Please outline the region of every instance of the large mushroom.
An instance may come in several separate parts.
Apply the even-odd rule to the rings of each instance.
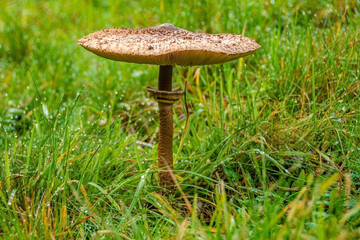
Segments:
[[[174,26],[170,24],[163,24],[158,26],[141,29],[118,28],[101,30],[90,34],[78,40],[78,43],[86,49],[100,56],[111,60],[136,63],[160,65],[158,81],[158,87],[154,88],[148,87],[147,89],[152,97],[158,102],[159,108],[159,121],[158,154],[159,182],[160,186],[166,186],[173,185],[173,153],[172,149],[173,135],[173,114],[172,105],[184,95],[182,89],[172,89],[172,70],[175,65],[186,66],[218,64],[244,57],[256,51],[261,46],[251,39],[237,34],[217,34],[195,33]]]

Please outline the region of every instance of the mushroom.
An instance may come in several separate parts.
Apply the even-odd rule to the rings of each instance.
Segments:
[[[160,65],[157,88],[148,87],[147,89],[150,95],[158,102],[159,110],[159,119],[158,156],[159,180],[160,186],[166,186],[173,185],[173,153],[172,149],[173,139],[173,116],[172,105],[178,100],[182,98],[184,91],[180,89],[172,89],[172,73],[174,65],[186,66],[218,64],[244,57],[256,51],[261,46],[251,39],[237,34],[211,34],[191,32],[174,26],[170,24],[163,24],[158,26],[141,29],[117,28],[100,30],[83,37],[77,42],[84,48],[100,56],[111,60],[136,63]]]

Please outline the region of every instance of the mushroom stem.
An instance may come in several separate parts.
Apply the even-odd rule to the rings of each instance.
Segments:
[[[184,91],[180,89],[172,89],[172,66],[160,66],[159,75],[159,79],[158,88],[147,87],[147,89],[151,97],[155,98],[158,103],[159,109],[159,126],[158,149],[158,158],[159,178],[159,182],[160,186],[167,186],[174,185],[173,176],[173,148],[173,111],[172,107],[175,102],[183,97]]]
[[[165,103],[161,102],[158,102],[159,108],[159,122],[160,120],[159,126],[158,149],[158,167],[160,171],[159,174],[159,182],[160,186],[165,186],[174,185],[174,183],[171,174],[173,174],[173,152],[172,148],[173,138],[173,119],[172,104]]]
[[[159,178],[159,182],[160,186],[165,186],[174,185],[173,180],[171,174],[173,174],[173,152],[172,148],[173,136],[173,113],[172,108],[173,102],[166,102],[158,101],[159,111],[159,126],[158,149],[158,168],[160,169]],[[160,66],[159,72],[158,91],[172,91],[172,74],[173,66]]]
[[[167,91],[172,91],[172,75],[173,67],[168,65],[169,66],[160,66],[159,72],[158,85],[158,90]]]

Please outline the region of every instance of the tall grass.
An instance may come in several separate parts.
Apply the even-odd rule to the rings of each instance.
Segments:
[[[359,40],[360,6],[358,1],[238,1],[221,0],[177,1],[21,1],[0,1],[0,238],[9,239],[108,239],[159,239],[356,239],[360,237],[359,191],[360,171],[360,103],[359,99],[360,53]],[[107,27],[140,27],[153,26],[165,22],[194,31],[239,33],[255,39],[263,46],[258,52],[246,58],[220,65],[184,68],[175,67],[174,87],[187,88],[187,101],[178,102],[174,109],[174,149],[175,171],[181,190],[170,196],[163,196],[158,185],[156,168],[158,123],[156,102],[148,97],[145,86],[156,86],[157,70],[155,66],[114,62],[97,57],[78,46],[76,40],[86,34]]]

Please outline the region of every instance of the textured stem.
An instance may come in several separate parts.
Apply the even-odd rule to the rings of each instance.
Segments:
[[[172,149],[173,137],[173,117],[172,104],[158,102],[159,108],[159,118],[160,124],[159,128],[158,149],[158,166],[160,170],[159,176],[160,182],[160,186],[165,186],[174,185],[174,183],[171,175],[173,170],[172,166],[173,164],[173,153]]]
[[[172,103],[165,103],[158,101],[159,111],[159,124],[158,151],[158,168],[160,169],[159,178],[160,182],[160,186],[168,186],[174,184],[171,176],[173,169],[172,167],[173,163],[173,153],[172,149],[173,135],[173,120]],[[172,91],[172,74],[173,66],[160,66],[159,73],[158,90],[163,91]]]

